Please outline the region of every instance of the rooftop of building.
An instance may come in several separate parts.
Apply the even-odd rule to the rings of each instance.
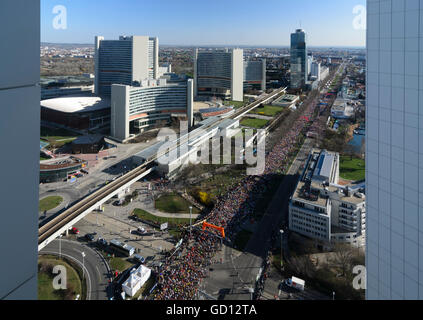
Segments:
[[[104,138],[104,136],[99,134],[92,134],[94,135],[90,135],[80,136],[72,142],[72,144],[77,145],[92,144],[101,142]]]
[[[59,98],[49,99],[41,101],[41,107],[47,108],[52,110],[61,112],[66,113],[72,113],[91,112],[100,110],[110,108],[110,99],[102,97],[91,95],[73,95],[71,96],[61,97]]]
[[[76,166],[84,163],[84,161],[74,157],[67,157],[69,158],[56,159],[45,161],[44,160],[42,164],[40,164],[40,171],[50,171],[54,170],[67,168]]]
[[[338,185],[338,175],[336,172],[339,168],[339,155],[334,152],[329,152],[325,150],[313,149],[310,154],[303,173],[294,192],[292,199],[298,201],[310,204],[316,206],[325,207],[327,206],[328,196],[321,195],[321,191],[325,190],[329,193],[333,194],[337,193],[340,197],[337,197],[340,201],[357,205],[365,201],[365,195],[359,192],[360,190],[355,186],[344,186]]]

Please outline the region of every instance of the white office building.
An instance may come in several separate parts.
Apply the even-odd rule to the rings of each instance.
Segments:
[[[311,74],[313,61],[313,57],[311,54],[307,56],[307,75],[310,76]]]
[[[311,67],[311,71],[310,76],[312,77],[316,77],[316,80],[319,81],[321,80],[321,64],[318,62],[312,62]]]
[[[159,76],[159,43],[158,38],[143,36],[120,36],[119,40],[104,40],[104,37],[96,36],[95,39],[95,94],[110,96],[112,84],[132,85],[134,81],[140,81],[144,79],[157,79]]]
[[[3,169],[0,175],[0,213],[1,217],[0,248],[0,300],[37,299],[38,221],[38,204],[40,115],[40,0],[1,0],[0,5],[0,37],[4,45],[0,53],[0,108],[2,113],[0,119],[0,148],[2,155],[0,162]]]
[[[366,299],[423,299],[423,65],[423,2],[416,0],[401,0],[385,1],[367,0],[367,59],[366,162],[367,224],[367,251],[366,256],[367,278]]]
[[[166,74],[168,74],[172,73],[172,65],[169,63],[165,63],[159,66],[158,79]]]
[[[122,142],[130,137],[130,128],[139,133],[155,125],[159,122],[170,122],[172,116],[184,116],[188,119],[189,126],[193,126],[193,80],[182,82],[171,83],[164,79],[145,79],[136,86],[132,86],[116,84],[112,84],[111,107],[111,136]]]
[[[196,97],[219,97],[225,99],[230,99],[234,101],[243,101],[243,92],[244,70],[243,49],[219,49],[201,50],[195,49],[194,54],[194,88]]]
[[[329,246],[335,243],[347,243],[356,247],[361,247],[365,245],[365,197],[360,187],[345,186],[339,185],[339,154],[323,150],[313,149],[309,156],[304,169],[289,204],[289,230],[319,241],[320,246]]]

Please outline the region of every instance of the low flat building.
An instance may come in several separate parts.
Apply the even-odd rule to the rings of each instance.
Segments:
[[[81,86],[59,87],[55,87],[41,88],[41,100],[44,100],[57,98],[65,96],[74,95],[78,94],[93,93],[94,89],[94,88],[93,84],[92,86]]]
[[[71,157],[63,159],[57,159],[45,161],[40,165],[40,183],[47,183],[58,182],[62,181],[67,180],[68,176],[79,171],[82,168],[86,167],[87,162],[74,157]]]
[[[289,229],[304,236],[321,241],[322,244],[347,243],[357,247],[365,246],[365,196],[358,187],[339,185],[339,154],[323,150],[313,149],[309,156],[302,174],[289,204]]]
[[[158,173],[168,178],[172,178],[178,173],[180,169],[189,164],[190,156],[199,152],[204,143],[205,143],[215,136],[220,136],[228,138],[231,137],[239,131],[235,130],[239,127],[239,120],[227,119],[220,122],[223,117],[213,117],[199,123],[199,127],[186,134],[179,137],[175,140],[170,141],[171,144],[176,146],[179,141],[180,146],[172,156],[167,153],[163,153],[164,147],[168,147],[169,142],[161,141],[145,149],[132,157],[132,160],[135,165],[140,165],[148,161],[158,158],[156,161],[157,168],[156,169]]]
[[[86,136],[81,136],[76,139],[77,140],[72,141],[72,153],[75,154],[96,154],[107,146],[103,135],[88,135]]]
[[[289,108],[293,107],[299,100],[299,96],[287,94],[285,94],[273,102],[272,105],[277,106]]]
[[[354,115],[354,108],[349,101],[342,98],[337,98],[334,103],[331,110],[331,116],[336,119],[349,119],[353,117]]]
[[[98,97],[93,95],[76,95],[72,96],[69,96],[45,100],[41,101],[41,120],[58,124],[69,128],[81,130],[91,130],[107,126],[110,124],[110,99]]]

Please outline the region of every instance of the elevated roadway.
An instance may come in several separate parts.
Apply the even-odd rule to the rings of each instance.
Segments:
[[[119,178],[109,183],[81,200],[39,228],[38,249],[40,251],[61,234],[69,230],[76,223],[82,219],[88,214],[122,191],[128,188],[134,183],[151,173],[155,168],[155,161],[166,153],[155,155],[153,158]],[[286,88],[280,88],[260,99],[246,106],[235,111],[231,118],[236,119],[240,119],[246,114],[257,107],[274,99],[286,91]],[[168,152],[187,142],[188,137],[183,137],[176,140],[174,148],[169,148]],[[210,124],[210,127],[226,120],[223,118],[214,123]]]

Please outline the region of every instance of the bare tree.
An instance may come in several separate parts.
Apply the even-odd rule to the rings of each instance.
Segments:
[[[352,248],[350,246],[341,244],[336,244],[334,250],[335,250],[334,259],[334,263],[337,267],[341,269],[342,275],[343,276],[345,276],[348,270],[352,270],[352,266],[353,256]]]

